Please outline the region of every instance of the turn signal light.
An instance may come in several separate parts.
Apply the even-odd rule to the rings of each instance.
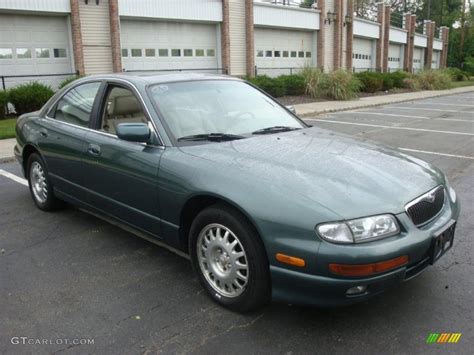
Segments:
[[[343,276],[366,276],[383,272],[388,271],[407,264],[408,262],[408,256],[405,255],[392,259],[376,263],[368,264],[329,264],[329,269],[332,273],[337,274]]]
[[[300,258],[295,257],[286,255],[285,254],[277,253],[276,255],[276,259],[280,262],[291,265],[299,267],[304,267],[305,265],[305,260]]]

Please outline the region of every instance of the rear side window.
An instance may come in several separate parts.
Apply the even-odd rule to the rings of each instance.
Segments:
[[[88,83],[77,86],[66,93],[58,102],[54,111],[54,118],[60,121],[77,125],[83,127],[88,127],[89,125],[93,104],[98,91],[101,84],[98,82],[96,83]]]

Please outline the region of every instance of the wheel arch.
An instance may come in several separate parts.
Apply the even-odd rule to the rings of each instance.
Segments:
[[[234,202],[221,196],[209,193],[202,193],[191,197],[186,201],[180,213],[180,231],[179,233],[180,243],[184,251],[189,254],[189,233],[192,222],[199,213],[206,208],[216,204],[222,204],[232,209],[244,217],[254,229],[257,234],[260,238],[262,243],[264,244],[260,231],[255,222],[243,208]]]
[[[22,163],[24,171],[26,178],[28,175],[28,167],[27,165],[29,157],[34,153],[38,154],[43,158],[41,153],[37,147],[33,144],[32,143],[28,143],[23,147],[22,152]]]

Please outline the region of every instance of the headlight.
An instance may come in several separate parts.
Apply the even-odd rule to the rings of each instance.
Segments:
[[[400,230],[399,226],[395,217],[389,214],[375,216],[362,218],[351,220],[344,222],[325,223],[317,226],[317,231],[320,236],[326,240],[336,243],[358,243],[387,237],[399,234]]]

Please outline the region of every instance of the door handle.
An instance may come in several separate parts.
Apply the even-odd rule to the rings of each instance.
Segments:
[[[88,152],[93,155],[98,156],[101,154],[101,150],[100,146],[94,144],[90,144],[88,148]]]
[[[41,136],[46,138],[48,136],[48,132],[46,128],[45,130],[44,127],[42,130],[41,128],[39,132]]]

